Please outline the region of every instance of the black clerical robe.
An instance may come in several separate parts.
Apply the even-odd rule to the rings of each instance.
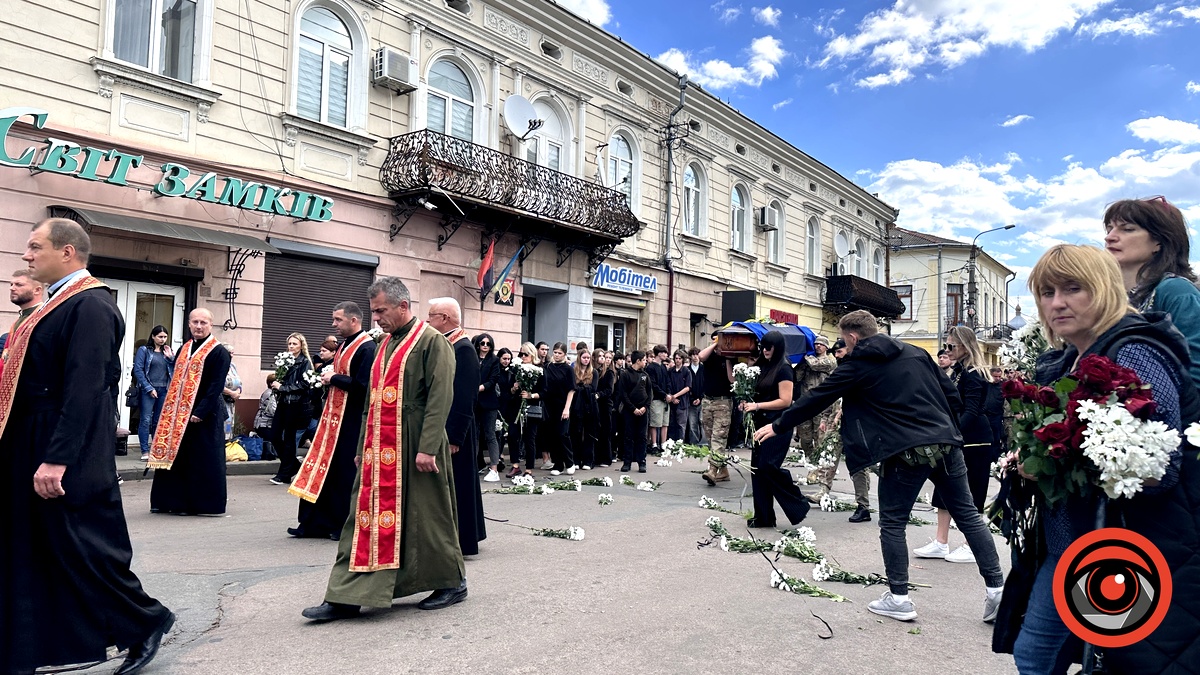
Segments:
[[[479,359],[470,339],[459,329],[449,335],[454,338],[453,344],[456,364],[453,402],[446,426],[449,443],[459,447],[459,451],[453,455],[453,462],[460,545],[463,555],[475,555],[479,552],[478,542],[486,539],[486,533],[481,492],[478,475],[477,448],[477,430],[474,418],[474,412],[479,386]]]
[[[350,363],[350,375],[333,375],[329,386],[347,391],[345,411],[341,418],[341,426],[330,466],[316,502],[299,500],[298,514],[299,528],[308,536],[339,535],[348,517],[352,502],[351,493],[357,471],[354,460],[358,452],[367,396],[370,386],[371,370],[378,344],[369,339],[355,351]],[[357,333],[345,341],[351,344],[357,337]]]
[[[224,423],[228,414],[222,395],[231,360],[231,353],[219,344],[205,358],[194,405],[189,416],[200,418],[199,422],[188,421],[178,452],[170,469],[155,469],[150,498],[151,512],[213,515],[225,513],[227,500]],[[198,350],[203,341],[192,340],[192,353]],[[182,348],[176,358],[177,365],[182,356]],[[176,373],[182,372],[177,366]]]
[[[0,605],[0,673],[25,672],[35,667],[104,660],[109,645],[124,649],[145,639],[166,620],[168,610],[146,594],[130,568],[132,553],[115,467],[116,394],[121,374],[119,351],[125,324],[107,288],[95,288],[69,298],[42,318],[31,333],[10,416],[0,440]],[[35,495],[32,477],[42,462],[66,465],[62,497],[46,500]]]

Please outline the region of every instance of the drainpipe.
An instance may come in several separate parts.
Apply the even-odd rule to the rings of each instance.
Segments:
[[[678,80],[679,92],[678,104],[670,114],[666,131],[667,156],[666,161],[667,174],[666,181],[665,220],[662,241],[662,261],[668,273],[667,339],[665,343],[668,347],[673,349],[673,320],[675,275],[671,259],[670,252],[673,187],[673,155],[675,136],[675,117],[684,108],[688,79],[686,75],[680,75]]]
[[[938,244],[937,271],[937,276],[935,282],[935,296],[937,307],[937,323],[935,327],[935,355],[941,348],[941,340],[943,332],[943,310],[942,287],[943,259],[943,244]]]

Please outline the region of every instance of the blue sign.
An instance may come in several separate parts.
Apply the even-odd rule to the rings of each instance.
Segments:
[[[639,294],[643,291],[653,293],[657,292],[658,286],[657,278],[653,275],[640,273],[628,267],[612,267],[606,263],[601,263],[598,268],[591,282],[592,287],[634,294]]]

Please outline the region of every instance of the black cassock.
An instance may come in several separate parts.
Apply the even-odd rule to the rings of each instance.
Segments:
[[[227,499],[224,424],[227,414],[222,395],[231,360],[231,353],[219,344],[205,358],[203,369],[191,415],[200,418],[200,422],[189,422],[171,469],[155,469],[150,497],[151,512],[189,514],[223,514],[226,510]],[[201,343],[193,341],[193,353]],[[177,354],[177,365],[182,356]]]
[[[326,478],[316,502],[299,501],[298,513],[299,527],[308,536],[339,535],[349,515],[352,502],[351,494],[357,470],[354,460],[358,452],[365,405],[370,385],[370,374],[377,347],[376,341],[368,340],[358,348],[351,360],[350,375],[334,375],[329,385],[347,391],[346,407],[342,419],[337,442]],[[346,339],[352,343],[356,335]]]
[[[0,673],[23,672],[35,667],[104,660],[109,645],[123,649],[144,640],[166,620],[168,610],[146,594],[130,568],[132,553],[115,467],[116,393],[120,378],[119,351],[125,324],[107,288],[80,292],[46,315],[31,334],[10,417],[0,441],[0,543]],[[65,496],[46,500],[35,495],[32,476],[43,461],[67,466],[62,482]]]
[[[474,412],[479,386],[479,358],[469,338],[463,337],[453,344],[456,362],[456,369],[454,381],[454,398],[446,426],[449,444],[459,446],[459,451],[453,455],[452,461],[459,530],[459,540],[463,555],[475,555],[479,552],[478,542],[486,539],[486,532],[481,492],[478,477],[477,452],[477,431],[474,419]]]

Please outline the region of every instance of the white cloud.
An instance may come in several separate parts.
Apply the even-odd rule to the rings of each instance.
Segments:
[[[1142,37],[1153,35],[1157,33],[1159,28],[1172,25],[1168,22],[1166,24],[1158,18],[1164,8],[1160,5],[1154,9],[1147,11],[1115,19],[1105,19],[1100,21],[1081,24],[1078,30],[1079,35],[1090,35],[1094,38],[1112,34]]]
[[[1200,93],[1200,83],[1193,81],[1189,81],[1185,87],[1186,91],[1190,94]]]
[[[658,61],[669,68],[688,75],[693,80],[702,86],[715,90],[734,87],[741,84],[757,87],[765,80],[775,78],[778,73],[777,67],[787,54],[779,40],[771,36],[763,36],[753,40],[746,51],[747,61],[746,66],[736,66],[724,60],[712,59],[701,63],[695,60],[690,52],[685,52],[676,48],[672,48],[657,57]]]
[[[788,98],[772,104],[772,109],[776,111],[786,106],[791,104],[793,102],[793,98]]]
[[[567,9],[599,26],[603,26],[611,20],[611,10],[607,0],[557,0],[558,4]]]
[[[729,6],[727,0],[721,0],[710,7],[713,11],[718,13],[720,20],[724,23],[729,24],[736,20],[742,12],[741,6]]]
[[[1178,145],[1183,146],[1200,145],[1200,127],[1193,123],[1170,119],[1160,116],[1137,120],[1127,125],[1127,129],[1136,137],[1142,140],[1154,142],[1165,145]]]
[[[1179,7],[1172,10],[1172,13],[1178,14],[1182,17],[1200,21],[1200,7]]]
[[[1032,116],[1025,114],[1019,114],[1008,118],[1001,123],[1000,126],[1005,127],[1012,127],[1033,119]]]
[[[1078,22],[1113,0],[973,0],[969,2],[952,2],[945,0],[896,0],[891,7],[872,12],[862,19],[853,32],[834,35],[825,45],[824,58],[817,64],[822,67],[845,61],[862,61],[873,73],[856,80],[859,87],[876,87],[896,84],[912,79],[915,70],[937,65],[952,68],[993,48],[1018,48],[1030,52],[1038,50],[1059,34],[1074,29]]]
[[[768,26],[777,26],[779,19],[783,12],[769,5],[762,8],[754,7],[752,10],[756,21]]]

